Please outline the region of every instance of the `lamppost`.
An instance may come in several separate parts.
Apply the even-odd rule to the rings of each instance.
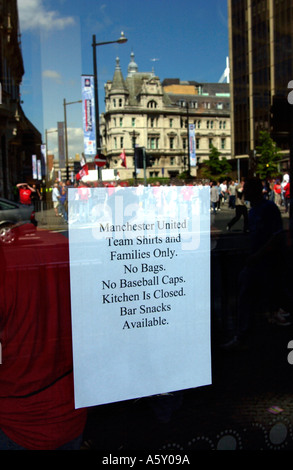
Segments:
[[[94,88],[95,110],[95,119],[96,141],[96,155],[100,153],[101,146],[100,137],[99,113],[98,92],[98,79],[97,68],[96,51],[96,47],[99,46],[116,43],[121,44],[127,42],[127,37],[126,39],[122,31],[119,40],[96,43],[96,37],[94,34],[92,38],[93,56],[93,66],[94,84]],[[100,173],[99,178],[100,180]]]
[[[82,100],[80,100],[72,102],[66,102],[65,98],[63,101],[64,111],[64,118],[65,136],[65,147],[66,165],[66,178],[68,181],[69,177],[69,171],[68,152],[68,145],[67,126],[67,121],[66,110],[66,106],[69,105],[77,103],[82,103]]]

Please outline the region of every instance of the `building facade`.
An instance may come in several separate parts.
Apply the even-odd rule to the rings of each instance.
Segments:
[[[248,163],[248,170],[253,171],[255,149],[258,143],[259,131],[264,130],[268,131],[283,151],[284,163],[288,160],[289,148],[287,123],[288,125],[287,112],[288,82],[293,79],[293,4],[291,0],[228,0],[231,94],[232,151],[234,157],[246,159]]]
[[[21,107],[20,86],[24,72],[24,68],[20,43],[20,39],[17,4],[16,0],[0,0],[0,196],[10,199],[14,199],[14,188],[17,183],[22,182],[31,182],[33,178],[32,169],[32,155],[36,155],[37,159],[41,160],[41,135],[26,117]]]
[[[118,57],[116,61],[116,66],[112,81],[108,81],[105,85],[105,111],[101,119],[101,130],[103,151],[107,156],[110,167],[117,170],[121,179],[132,178],[134,171],[134,147],[143,147],[148,155],[152,157],[153,165],[147,168],[147,177],[155,176],[162,177],[174,177],[190,169],[192,176],[196,176],[199,167],[209,156],[210,146],[214,145],[221,153],[222,157],[231,158],[230,102],[229,83],[201,84],[193,81],[183,82],[178,79],[165,79],[162,83],[154,72],[140,73],[132,52],[127,71],[127,76],[124,80]],[[188,168],[188,128],[187,123],[195,125],[195,141],[197,166]],[[122,166],[122,160],[120,156],[124,150],[126,157],[126,168]]]

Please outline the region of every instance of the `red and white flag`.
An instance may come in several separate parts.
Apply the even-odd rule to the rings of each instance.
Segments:
[[[126,156],[124,148],[121,154],[120,153],[120,157],[122,160],[122,166],[126,168],[127,168],[126,161]]]
[[[81,169],[77,175],[76,174],[76,179],[79,180],[83,178],[84,176],[88,175],[88,166],[86,163]]]

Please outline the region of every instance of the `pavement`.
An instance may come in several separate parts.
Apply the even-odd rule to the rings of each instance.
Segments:
[[[98,451],[106,455],[125,455],[142,452],[149,452],[153,454],[180,454],[195,455],[196,451],[209,450],[276,451],[293,450],[293,364],[291,360],[289,343],[293,338],[293,323],[287,326],[280,326],[271,322],[269,316],[262,311],[255,320],[252,334],[245,348],[226,351],[221,348],[221,342],[232,326],[235,319],[236,285],[236,267],[241,267],[249,246],[249,235],[242,233],[242,221],[238,222],[228,234],[225,226],[235,213],[225,206],[212,219],[213,240],[211,261],[212,269],[212,304],[211,321],[212,385],[175,392],[171,394],[136,399],[89,408],[82,451]],[[50,210],[36,216],[39,221],[38,230],[67,231],[67,225]],[[289,222],[288,216],[282,213],[285,229]]]

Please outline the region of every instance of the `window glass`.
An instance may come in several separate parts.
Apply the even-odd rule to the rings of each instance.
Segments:
[[[110,449],[178,449],[178,456],[149,456],[149,461],[179,463],[182,453],[199,449],[251,448],[289,449],[292,445],[292,431],[288,418],[291,354],[287,365],[285,357],[291,330],[277,327],[292,327],[292,210],[289,184],[292,171],[287,109],[287,85],[293,78],[293,0],[264,1],[220,0],[169,2],[126,0],[0,0],[0,449],[54,450],[59,448]],[[98,377],[93,386],[90,366],[103,372],[109,390],[129,389],[129,400],[111,403],[111,394],[106,392],[102,403],[93,403],[87,409],[75,406],[75,394],[86,387],[91,394],[102,387]],[[266,210],[244,196],[243,181],[253,174],[262,179],[261,200]],[[81,356],[86,380],[76,386],[73,354],[82,341],[86,345]],[[281,143],[263,155],[260,143],[265,129]],[[110,354],[89,360],[88,350],[92,344],[108,344]],[[242,350],[238,328],[253,321]],[[101,312],[107,306],[107,328],[91,329],[92,324],[102,325]],[[223,350],[228,336],[237,351],[234,356]],[[213,365],[213,374],[196,364],[202,358]],[[119,463],[114,451],[103,458],[103,463]],[[72,244],[79,247],[81,260],[72,259]],[[84,336],[82,326],[90,310],[89,331]],[[251,252],[260,242],[266,247],[251,258]],[[103,290],[96,303],[91,301],[93,292],[100,292],[100,278]],[[118,323],[124,325],[122,342],[115,329]],[[175,389],[164,386],[170,376],[176,381]],[[130,200],[126,211],[121,201],[126,191]],[[203,373],[208,375],[203,384],[192,379]],[[141,383],[147,383],[147,392],[139,394]],[[106,247],[97,244],[105,234]],[[190,242],[196,254],[188,256]],[[156,234],[149,229],[156,219]],[[151,348],[153,338],[157,339],[157,347]],[[134,371],[140,380],[130,380]],[[190,234],[184,228],[192,222]],[[272,152],[281,147],[281,156]],[[116,374],[109,367],[114,361]],[[119,368],[125,358],[127,367]],[[133,348],[132,338],[139,339]],[[131,235],[124,229],[131,226]]]

